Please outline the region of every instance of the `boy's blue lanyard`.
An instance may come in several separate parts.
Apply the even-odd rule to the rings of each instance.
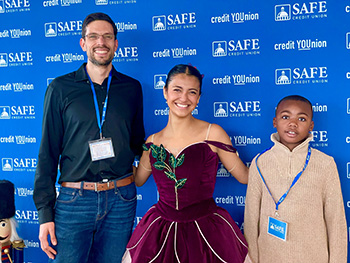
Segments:
[[[265,180],[258,166],[258,164],[257,162],[259,157],[271,148],[267,149],[259,154],[256,159],[256,166],[261,178],[265,185],[270,195],[275,203],[276,207],[276,215],[278,215],[278,208],[280,204],[284,201],[287,195],[291,189],[296,183],[298,181],[302,174],[305,170],[308,165],[310,159],[311,153],[311,149],[310,145],[309,145],[307,154],[305,164],[302,170],[297,174],[288,190],[284,193],[280,199],[276,202],[272,195],[270,190],[267,185]]]
[[[104,123],[105,119],[106,112],[107,108],[108,97],[110,85],[112,77],[112,70],[110,71],[107,84],[107,92],[103,108],[102,116],[102,120],[100,119],[100,115],[98,103],[96,94],[95,90],[94,85],[90,77],[87,72],[86,67],[85,70],[90,82],[91,88],[93,94],[95,107],[96,112],[97,122],[99,127],[100,133],[100,139],[102,139],[102,127]]]

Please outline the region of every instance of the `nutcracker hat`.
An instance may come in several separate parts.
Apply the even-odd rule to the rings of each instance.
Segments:
[[[13,217],[15,214],[14,190],[14,185],[10,181],[4,180],[0,180],[0,219],[5,219]]]

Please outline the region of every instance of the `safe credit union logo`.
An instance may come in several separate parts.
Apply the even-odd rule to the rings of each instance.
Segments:
[[[53,22],[49,22],[51,23],[46,23],[44,24],[45,32],[45,37],[56,37],[57,35],[57,23]]]
[[[212,44],[212,56],[215,57],[236,56],[247,55],[259,55],[260,53],[260,47],[259,42],[260,40],[256,38],[252,38],[250,39],[232,39],[227,41],[223,40],[219,41],[213,41]]]
[[[214,117],[228,117],[228,103],[226,102],[214,102]]]
[[[315,66],[311,67],[307,67],[285,68],[275,69],[275,85],[301,84],[315,84],[328,83],[328,78],[327,67],[321,66]]]
[[[3,13],[4,13],[25,12],[30,11],[30,1],[28,0],[0,0],[0,14]]]
[[[154,89],[163,89],[165,85],[165,83],[167,76],[166,74],[158,74],[154,75]]]
[[[313,19],[327,18],[327,10],[326,1],[309,1],[311,2],[299,3],[294,3],[293,5],[287,4],[283,4],[275,5],[275,21],[279,22],[284,21],[296,20]]]
[[[291,84],[291,69],[289,68],[283,68],[281,69],[276,69],[275,72],[275,84],[278,85],[282,85]]]
[[[214,102],[214,117],[260,117],[261,115],[260,111],[261,113],[260,101],[255,101],[251,100],[253,101],[242,101],[220,102]]]
[[[0,53],[0,67],[7,67],[8,65],[8,54],[6,53]]]
[[[157,15],[152,17],[152,27],[153,31],[157,31],[176,30],[183,29],[196,28],[196,13],[192,12],[183,12],[185,13],[177,14],[161,15]]]
[[[291,19],[291,5],[289,4],[284,4],[280,5],[276,5],[275,8],[275,21],[286,21]]]
[[[212,44],[212,53],[213,57],[222,57],[227,56],[227,42],[225,41],[213,41]]]

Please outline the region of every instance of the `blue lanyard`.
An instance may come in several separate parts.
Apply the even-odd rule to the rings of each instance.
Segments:
[[[93,82],[87,72],[86,67],[85,69],[86,73],[89,79],[94,99],[94,103],[96,112],[97,122],[99,127],[100,133],[100,139],[102,139],[102,127],[105,121],[105,117],[107,108],[108,97],[110,85],[112,77],[112,70],[110,71],[108,79],[107,88],[107,93],[104,104],[103,109],[102,116],[102,120],[100,119],[100,115],[98,103],[96,93]]]
[[[280,204],[284,201],[287,195],[291,189],[296,183],[298,181],[302,174],[305,170],[309,162],[311,154],[311,149],[310,145],[309,145],[307,154],[305,164],[302,170],[297,174],[288,190],[286,191],[278,201],[278,202],[275,201],[272,195],[260,170],[257,162],[259,157],[264,153],[269,150],[270,150],[270,148],[265,150],[258,155],[256,159],[256,166],[259,173],[270,195],[275,203],[276,207],[276,213],[278,210],[278,208]]]

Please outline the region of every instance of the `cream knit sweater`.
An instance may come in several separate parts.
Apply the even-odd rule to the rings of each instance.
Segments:
[[[283,241],[267,233],[269,215],[274,218],[275,210],[275,204],[267,190],[256,168],[255,157],[249,171],[249,179],[247,191],[244,221],[244,233],[249,246],[249,254],[253,263],[347,263],[347,229],[343,201],[337,168],[333,158],[313,148],[308,166],[292,189],[279,207],[279,219],[288,223],[287,240]],[[275,144],[271,149],[259,157],[258,166],[276,202],[287,191],[296,175],[303,169],[308,149],[308,144],[312,138],[311,134],[306,140],[291,151],[285,146],[279,142],[279,137],[277,133],[271,135],[271,139]]]

